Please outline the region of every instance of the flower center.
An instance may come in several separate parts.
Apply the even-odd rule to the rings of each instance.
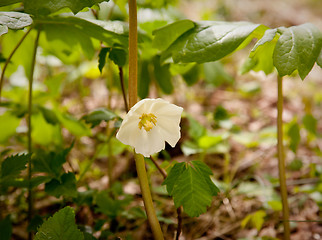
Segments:
[[[143,113],[141,117],[139,118],[140,120],[139,124],[138,122],[139,129],[142,129],[143,126],[144,128],[147,132],[151,130],[155,125],[156,127],[156,122],[157,122],[156,118],[158,118],[153,114],[151,113],[147,114]]]

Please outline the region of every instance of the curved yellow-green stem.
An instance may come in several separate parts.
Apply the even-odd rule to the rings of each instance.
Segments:
[[[136,0],[129,0],[129,109],[137,102],[137,13]],[[143,155],[135,153],[135,159],[137,172],[142,194],[146,212],[147,214],[149,223],[155,240],[162,240],[164,239],[159,222],[157,218],[153,204],[146,171],[144,158]]]
[[[286,181],[285,164],[284,152],[283,141],[283,123],[282,119],[283,107],[283,94],[282,81],[282,77],[278,76],[278,100],[277,104],[278,112],[277,116],[278,146],[277,146],[279,174],[280,187],[282,202],[283,215],[284,235],[284,240],[289,240],[290,238],[290,234],[289,213],[289,209],[287,191]]]

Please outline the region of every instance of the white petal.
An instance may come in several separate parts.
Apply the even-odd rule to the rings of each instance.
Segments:
[[[165,144],[164,140],[160,135],[156,127],[155,127],[147,133],[144,129],[139,130],[143,133],[137,139],[137,141],[134,146],[135,150],[137,153],[141,153],[143,156],[148,157],[153,154],[159,152],[165,148]]]
[[[174,147],[179,140],[181,136],[179,122],[180,120],[179,118],[179,121],[172,121],[167,118],[159,118],[158,121],[158,129],[160,133],[160,136],[173,147]]]

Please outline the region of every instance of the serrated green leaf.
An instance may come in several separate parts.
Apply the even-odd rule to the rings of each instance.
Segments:
[[[294,26],[287,28],[282,28],[281,35],[277,42],[273,55],[273,62],[280,76],[290,75],[297,69],[302,80],[304,79],[311,70],[319,55],[321,51],[322,43],[322,33],[313,24],[307,23],[298,26]]]
[[[63,0],[65,1],[59,0],[44,1],[42,0],[24,0],[24,7],[26,12],[31,14],[35,16],[41,16],[48,15],[66,7],[72,10],[73,13],[75,14],[80,11],[86,7],[91,7],[94,5],[104,1],[105,0]]]
[[[44,222],[39,229],[35,236],[35,240],[49,240],[47,239],[56,240],[83,240],[84,238],[83,234],[80,231],[75,223],[75,214],[72,208],[68,206],[62,209],[55,213],[53,217],[51,217]]]
[[[178,179],[182,173],[185,169],[185,163],[183,162],[181,163],[176,163],[171,169],[167,177],[162,184],[162,185],[166,185],[167,191],[171,197],[173,194],[173,190],[176,183]]]
[[[16,30],[21,29],[28,26],[32,24],[32,19],[28,14],[17,12],[0,12],[0,36],[8,32],[8,28]]]
[[[113,48],[112,48],[109,54],[109,59],[110,59],[118,66],[123,67],[125,65],[126,61],[127,54],[123,49]]]
[[[244,41],[249,42],[249,38],[260,36],[264,30],[262,25],[245,22],[231,22],[209,21],[202,22],[197,22],[195,28],[190,30],[179,37],[163,54],[163,60],[165,56],[172,55],[174,62],[194,62],[201,63],[215,61],[221,59],[234,51],[238,48],[244,46]]]
[[[9,240],[11,239],[12,231],[12,224],[10,219],[10,215],[7,215],[4,219],[0,220],[0,239],[3,240]]]
[[[118,117],[116,114],[109,110],[104,108],[98,108],[90,113],[90,114],[83,116],[82,119],[86,121],[85,122],[92,125],[92,127],[94,127],[98,125],[101,121],[105,121],[107,122],[114,119]]]
[[[295,153],[296,153],[298,146],[300,142],[300,131],[298,123],[295,120],[294,123],[293,121],[289,127],[288,132],[287,132],[290,139],[290,149]]]
[[[156,36],[155,37],[153,41],[153,45],[154,47],[159,49],[162,51],[166,50],[176,39],[184,33],[191,29],[195,27],[195,23],[193,21],[189,20],[181,20],[176,22],[175,22],[159,29],[156,30],[152,33]]]
[[[0,174],[1,179],[12,177],[12,178],[17,177],[20,173],[21,171],[25,169],[29,159],[31,156],[31,154],[22,154],[20,155],[16,154],[18,155],[13,155],[8,157],[2,162],[1,167],[1,176]]]
[[[166,94],[170,94],[172,93],[174,88],[171,79],[172,81],[171,77],[170,70],[169,71],[170,64],[166,64],[162,65],[160,63],[160,56],[156,56],[153,60],[155,78],[162,91]]]
[[[304,126],[306,130],[315,135],[317,134],[317,126],[318,122],[316,118],[311,114],[307,114],[303,117],[302,121]]]
[[[208,188],[207,184],[204,180],[203,176],[197,170],[190,166],[187,166],[185,170],[181,173],[174,187],[173,192],[173,196],[174,202],[176,207],[183,206],[184,211],[191,217],[196,217],[205,212],[206,212],[207,206],[210,206],[212,199],[211,193]]]
[[[98,62],[98,64],[99,62],[98,67],[102,75],[102,71],[106,63],[106,57],[108,52],[110,48],[103,47],[102,49],[101,47],[101,49],[98,56],[99,57]]]
[[[213,182],[209,176],[213,174],[210,168],[204,163],[200,161],[192,161],[192,163],[195,168],[204,179],[207,184],[208,187],[210,191],[212,196],[216,196],[220,191],[216,185]]]
[[[7,111],[2,115],[0,115],[0,143],[3,143],[7,141],[9,137],[10,137],[16,133],[16,128],[19,126],[21,119],[18,118]]]
[[[76,179],[74,173],[68,172],[70,173],[64,173],[61,177],[59,182],[57,179],[53,179],[45,184],[45,192],[49,194],[58,198],[61,196],[68,197],[77,197]]]

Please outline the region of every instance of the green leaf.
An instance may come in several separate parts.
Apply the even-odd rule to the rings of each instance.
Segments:
[[[322,48],[321,50],[317,60],[317,64],[322,68]]]
[[[82,240],[85,238],[81,232],[77,227],[75,223],[75,215],[74,210],[68,206],[55,213],[53,217],[51,217],[42,224],[35,236],[35,240],[49,240],[47,239],[56,240]]]
[[[16,154],[18,155],[13,155],[8,157],[2,162],[1,167],[1,179],[7,178],[11,178],[16,177],[20,174],[21,171],[25,169],[29,159],[31,156],[31,154],[22,154],[20,155]]]
[[[42,114],[47,123],[52,124],[50,125],[55,125],[59,123],[59,121],[54,111],[44,107],[40,106],[38,106],[38,108]]]
[[[230,84],[234,82],[234,78],[229,74],[226,71],[223,65],[220,61],[216,61],[218,62],[208,62],[203,64],[204,68],[205,81],[210,84],[216,87],[222,86],[224,84]]]
[[[159,29],[156,30],[152,33],[156,36],[155,37],[153,41],[153,45],[154,47],[159,49],[162,51],[166,50],[176,39],[184,33],[191,29],[195,27],[195,23],[193,21],[189,20],[181,20],[176,22],[175,22]]]
[[[104,1],[105,0],[63,0],[65,1],[59,0],[44,1],[42,0],[24,0],[24,7],[26,12],[34,15],[35,16],[39,16],[48,15],[66,7],[72,10],[73,13],[75,14],[80,11],[86,7],[91,7],[94,5]]]
[[[74,118],[73,116],[65,114],[63,115],[61,115],[59,113],[58,118],[64,127],[69,131],[76,136],[80,137],[83,136],[90,136],[91,134],[91,132],[89,128],[82,122]]]
[[[0,12],[0,36],[8,32],[8,28],[16,30],[21,29],[28,26],[32,24],[32,19],[28,14],[17,12]]]
[[[171,78],[170,69],[169,71],[170,64],[166,64],[162,65],[160,63],[160,56],[156,56],[153,60],[154,68],[154,72],[155,78],[162,91],[166,94],[170,94],[172,93],[174,88],[172,83]]]
[[[284,28],[280,29],[281,35],[277,42],[273,55],[273,62],[280,76],[290,75],[297,69],[302,80],[304,79],[311,70],[319,55],[321,51],[322,43],[322,33],[313,24],[307,23],[297,26],[293,26],[289,28]]]
[[[302,121],[304,126],[306,130],[314,135],[317,135],[317,126],[318,122],[316,118],[311,114],[307,114],[303,117]]]
[[[296,153],[298,146],[300,142],[300,131],[298,123],[295,120],[294,123],[293,121],[289,127],[288,132],[287,132],[290,139],[290,149],[295,153]]]
[[[259,210],[252,214],[246,216],[241,223],[242,228],[245,228],[246,224],[250,222],[252,226],[254,226],[259,232],[264,222],[264,219],[266,215],[266,212],[262,210]]]
[[[270,29],[265,32],[265,33],[263,37],[256,43],[249,56],[249,57],[243,65],[241,70],[242,74],[243,74],[251,70],[258,71],[264,71],[265,74],[268,74],[272,72],[274,68],[273,61],[273,54],[279,35],[275,34],[277,33],[277,29]]]
[[[189,128],[188,132],[190,137],[197,141],[200,137],[206,134],[206,128],[200,124],[200,123],[190,116],[188,115],[187,117],[189,121]]]
[[[98,56],[99,57],[98,62],[99,63],[98,66],[99,69],[101,74],[102,74],[102,71],[106,63],[106,56],[109,50],[109,48],[104,47],[102,48],[101,49]]]
[[[196,217],[205,212],[207,207],[211,204],[212,196],[217,195],[219,189],[217,188],[209,177],[212,173],[210,169],[203,163],[199,161],[193,161],[189,164],[183,163],[176,164],[171,170],[168,176],[163,184],[167,185],[167,190],[169,194],[173,196],[174,201],[176,207],[183,206],[184,211],[191,217]]]
[[[19,126],[21,119],[18,118],[7,111],[2,115],[0,115],[0,143],[5,143],[8,139],[9,138],[16,133],[16,128]]]
[[[7,215],[4,219],[0,220],[0,239],[3,240],[9,240],[11,239],[12,231],[12,224],[10,219],[10,215]]]
[[[143,59],[139,65],[139,69],[138,86],[138,96],[142,99],[146,98],[148,96],[149,90],[150,80],[151,82],[149,71],[149,61],[144,60]]]
[[[221,59],[234,51],[243,47],[254,37],[258,37],[263,34],[264,28],[262,25],[245,22],[231,22],[209,21],[195,23],[196,27],[186,32],[177,39],[163,54],[162,60],[168,56],[172,55],[174,62],[194,62],[201,63],[215,61]],[[165,36],[169,36],[169,33],[165,32]]]
[[[113,48],[110,50],[109,57],[117,66],[122,67],[125,65],[126,61],[127,54],[123,49]]]
[[[171,197],[173,194],[173,190],[176,183],[182,173],[185,169],[185,163],[183,162],[181,163],[176,163],[171,169],[167,177],[162,184],[162,185],[166,185],[167,191]]]
[[[60,181],[53,179],[45,184],[45,192],[49,194],[58,198],[61,196],[68,197],[77,197],[76,179],[74,173],[70,172],[69,173],[65,173],[61,176]]]
[[[9,5],[23,1],[21,0],[2,0],[0,3],[0,7],[6,6]]]
[[[105,108],[98,108],[90,113],[90,114],[83,116],[82,119],[86,121],[85,122],[92,125],[92,127],[94,127],[98,125],[101,121],[105,121],[107,122],[119,117],[116,114],[109,110]]]

